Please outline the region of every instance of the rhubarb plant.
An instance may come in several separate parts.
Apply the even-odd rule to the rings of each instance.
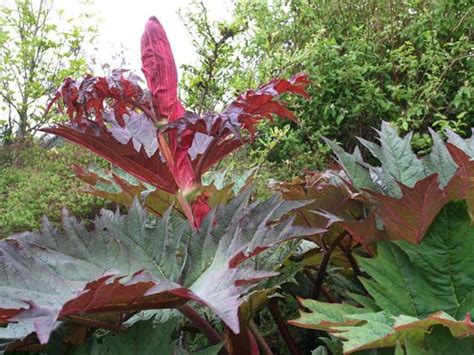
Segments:
[[[140,88],[138,77],[123,70],[115,70],[110,77],[86,76],[83,80],[66,79],[49,106],[57,102],[70,118],[69,123],[44,129],[45,132],[58,135],[87,148],[139,180],[141,184],[150,184],[156,191],[150,191],[153,201],[151,211],[159,215],[170,206],[181,212],[196,229],[210,210],[210,192],[202,186],[202,175],[232,152],[255,139],[258,123],[275,115],[292,120],[297,120],[279,98],[284,93],[307,95],[304,88],[308,81],[305,75],[299,74],[288,80],[275,79],[255,90],[250,90],[238,97],[221,113],[207,113],[201,116],[185,110],[177,95],[177,70],[166,33],[157,19],[153,16],[148,22],[141,40],[142,69],[148,89]],[[94,187],[98,179],[77,168],[78,175]],[[124,191],[124,196],[131,193],[128,185],[122,184],[123,180],[112,174],[115,181]],[[145,186],[138,186],[135,191],[144,190]],[[119,195],[116,199],[127,198]]]
[[[114,167],[109,171],[73,166],[74,173],[89,185],[92,193],[129,207],[126,214],[104,210],[92,223],[80,222],[64,211],[62,228],[56,229],[45,219],[41,232],[26,232],[0,241],[0,342],[3,350],[46,350],[54,344],[59,344],[54,351],[108,352],[121,347],[126,354],[134,352],[134,325],[147,328],[147,334],[159,334],[161,341],[139,351],[168,352],[178,353],[182,350],[176,340],[182,325],[182,318],[174,315],[166,326],[159,322],[136,323],[140,311],[153,310],[152,318],[156,320],[161,309],[176,309],[215,346],[209,351],[216,354],[223,346],[227,353],[258,353],[258,332],[249,325],[249,313],[243,310],[257,297],[248,294],[260,282],[278,274],[272,269],[280,258],[272,256],[271,248],[289,240],[309,237],[325,230],[294,225],[293,212],[309,202],[305,201],[285,201],[277,197],[261,202],[254,202],[249,184],[250,173],[229,184],[222,184],[223,176],[208,177],[204,174],[233,151],[255,139],[259,122],[273,119],[273,115],[296,120],[279,97],[285,93],[305,95],[306,75],[297,75],[288,80],[277,79],[239,96],[222,113],[208,113],[202,116],[186,111],[177,97],[177,71],[166,34],[158,20],[154,16],[148,21],[141,40],[142,68],[148,89],[141,88],[138,77],[124,70],[115,70],[110,77],[87,76],[81,80],[66,78],[48,109],[55,105],[69,116],[69,122],[44,129],[48,133],[55,134],[82,146],[109,161]],[[111,335],[103,337],[93,335],[96,328],[119,334],[119,341]],[[263,304],[273,289],[258,291]],[[269,253],[265,263],[257,262],[257,256]],[[219,332],[215,326],[222,321],[224,332]]]
[[[401,137],[390,124],[383,122],[376,143],[360,139],[364,152],[358,147],[350,154],[328,139],[337,161],[326,172],[310,172],[289,182],[271,182],[278,194],[264,201],[254,201],[250,184],[252,171],[230,179],[222,171],[211,171],[225,157],[257,137],[259,123],[277,116],[296,121],[280,96],[287,94],[306,95],[307,76],[299,74],[287,80],[279,78],[237,97],[223,112],[200,115],[185,110],[177,95],[177,73],[167,36],[157,18],[151,17],[141,39],[142,68],[148,88],[142,88],[139,78],[124,70],[115,70],[110,77],[87,76],[81,80],[67,78],[51,103],[69,116],[69,122],[44,129],[89,149],[112,164],[111,170],[73,165],[73,172],[88,185],[88,192],[128,207],[127,212],[103,210],[94,221],[80,221],[64,211],[62,227],[54,227],[45,219],[41,231],[22,233],[0,241],[0,351],[20,351],[79,354],[188,353],[192,350],[186,342],[188,333],[201,333],[207,339],[202,354],[269,354],[273,352],[259,330],[257,314],[267,308],[291,354],[365,352],[406,354],[435,352],[465,354],[474,353],[474,279],[470,268],[474,261],[474,137],[467,139],[446,131],[447,141],[431,130],[433,146],[429,155],[418,157],[411,148],[411,134]],[[277,303],[297,299],[302,308],[300,318],[288,321],[283,318]],[[298,344],[291,334],[297,327],[306,329],[306,344]]]
[[[441,211],[422,242],[418,246],[405,241],[377,242],[377,255],[374,259],[356,258],[360,266],[368,275],[361,278],[370,298],[356,297],[363,307],[347,304],[330,304],[313,300],[301,300],[301,304],[308,311],[303,311],[301,317],[290,322],[296,326],[325,331],[336,338],[342,340],[344,354],[363,350],[389,347],[398,348],[401,353],[448,353],[454,349],[457,354],[468,354],[474,352],[474,324],[471,319],[474,309],[474,303],[472,295],[474,291],[474,279],[469,271],[472,266],[474,249],[474,229],[470,226],[471,220],[464,202],[451,202]]]
[[[411,135],[402,137],[387,123],[383,123],[379,135],[378,143],[359,140],[380,163],[374,166],[364,161],[358,147],[350,155],[333,142],[327,141],[336,155],[337,166],[323,173],[314,173],[288,183],[274,183],[274,187],[287,200],[315,200],[297,212],[297,224],[327,229],[325,233],[312,237],[324,256],[313,277],[312,299],[299,299],[304,310],[300,318],[290,322],[295,326],[327,332],[333,339],[324,339],[335,353],[351,353],[369,349],[392,348],[402,353],[430,353],[440,347],[448,350],[452,345],[461,353],[473,353],[474,326],[470,319],[474,308],[472,300],[473,284],[470,269],[472,249],[472,216],[473,172],[472,138],[464,139],[448,131],[446,143],[438,134],[431,132],[433,143],[432,150],[427,156],[419,157],[411,150]],[[363,291],[354,293],[348,290],[328,296],[327,289],[331,290],[330,276],[334,269],[350,270],[357,283],[363,286]],[[341,251],[349,266],[342,266],[340,259]],[[331,303],[322,302],[321,297]]]

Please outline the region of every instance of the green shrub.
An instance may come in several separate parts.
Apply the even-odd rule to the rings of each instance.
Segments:
[[[298,161],[298,165],[307,165],[306,154],[313,154],[319,162],[328,152],[321,143],[321,135],[340,141],[347,150],[354,146],[357,137],[371,139],[382,120],[394,123],[403,133],[414,131],[413,143],[418,153],[425,153],[431,145],[428,128],[432,127],[439,131],[448,128],[462,134],[468,134],[474,120],[472,83],[474,76],[472,53],[472,33],[473,7],[469,2],[446,0],[363,1],[341,0],[327,2],[302,0],[239,0],[236,4],[232,21],[225,23],[212,23],[204,16],[190,15],[185,19],[193,24],[201,61],[194,67],[184,67],[183,84],[188,86],[190,90],[183,90],[188,106],[203,105],[199,98],[205,96],[205,104],[211,108],[226,101],[221,94],[223,90],[240,92],[244,88],[256,85],[275,75],[288,75],[300,71],[309,73],[314,83],[308,87],[311,100],[293,99],[292,106],[301,122],[286,142],[267,155],[270,162]],[[220,77],[219,83],[206,84],[206,76]],[[233,30],[231,38],[222,37],[226,29]],[[219,62],[210,61],[215,53],[221,58]],[[224,38],[228,45],[214,46]],[[290,168],[287,177],[294,172]],[[202,25],[206,20],[209,26]]]
[[[0,237],[6,237],[14,233],[38,228],[41,222],[42,216],[46,214],[53,223],[61,220],[61,208],[65,207],[83,217],[92,217],[105,203],[101,200],[87,194],[82,191],[84,185],[74,175],[70,168],[72,164],[80,162],[86,164],[100,161],[80,148],[65,143],[53,148],[48,149],[34,142],[30,143],[0,148]]]

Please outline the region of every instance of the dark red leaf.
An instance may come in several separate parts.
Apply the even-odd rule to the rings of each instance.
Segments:
[[[43,129],[44,132],[55,134],[69,140],[86,148],[141,180],[167,192],[175,193],[178,188],[168,166],[160,159],[158,151],[150,158],[142,148],[138,153],[132,143],[123,144],[115,139],[105,126],[100,126],[95,122],[87,120],[83,122],[83,127],[81,128],[74,125],[59,125],[55,127]]]
[[[382,218],[386,232],[393,240],[402,239],[418,245],[421,241],[427,231],[438,214],[448,200],[444,190],[440,189],[436,173],[417,182],[413,188],[399,184],[403,196],[399,199],[369,191],[368,192],[373,199],[377,207],[377,213]]]

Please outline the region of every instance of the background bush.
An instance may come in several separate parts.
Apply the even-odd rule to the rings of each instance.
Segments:
[[[232,21],[224,23],[212,23],[202,11],[202,2],[195,2],[195,10],[188,13],[188,26],[195,37],[201,59],[197,66],[184,66],[183,94],[189,106],[204,110],[202,97],[208,110],[221,105],[222,92],[229,92],[224,101],[247,87],[254,87],[275,76],[289,76],[299,71],[309,72],[313,81],[309,89],[310,100],[294,100],[293,107],[301,121],[267,156],[267,163],[276,163],[280,167],[268,175],[289,177],[299,173],[302,167],[322,167],[328,152],[320,140],[323,135],[341,142],[347,150],[353,147],[357,136],[369,139],[375,135],[374,127],[379,127],[381,120],[394,122],[401,132],[415,131],[414,146],[418,152],[427,152],[431,143],[427,133],[429,126],[439,131],[448,127],[462,134],[469,132],[474,120],[474,95],[472,87],[474,72],[472,47],[474,10],[471,1],[445,0],[368,0],[355,2],[350,0],[323,1],[303,0],[237,0]],[[255,153],[248,153],[250,160]]]
[[[105,202],[82,192],[84,186],[82,182],[76,178],[70,168],[72,164],[77,163],[86,165],[100,161],[81,148],[63,142],[52,148],[46,148],[33,141],[26,143],[1,147],[0,153],[0,237],[6,237],[14,233],[38,228],[41,222],[42,216],[46,215],[54,224],[60,221],[62,208],[65,207],[70,210],[72,214],[83,218],[92,217],[104,206]]]

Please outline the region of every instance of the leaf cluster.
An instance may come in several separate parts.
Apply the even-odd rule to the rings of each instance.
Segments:
[[[327,229],[326,233],[318,235],[316,241],[323,249],[325,263],[320,262],[314,282],[312,299],[300,300],[304,310],[300,318],[289,323],[297,326],[327,332],[333,339],[341,339],[343,347],[335,352],[351,353],[368,349],[393,348],[402,353],[420,352],[429,353],[454,346],[462,353],[472,353],[472,282],[469,271],[472,244],[472,153],[470,149],[472,138],[466,140],[451,131],[446,132],[449,139],[446,144],[435,131],[431,131],[434,144],[429,156],[417,157],[411,147],[411,133],[402,138],[388,123],[383,123],[376,143],[360,139],[362,143],[378,161],[379,165],[372,165],[364,161],[358,147],[351,155],[331,141],[326,141],[333,149],[339,167],[324,173],[315,173],[302,180],[274,184],[285,199],[294,200],[315,199],[313,203],[299,211],[298,223]],[[346,288],[338,298],[329,298],[321,292],[323,287],[335,288],[330,281],[330,274],[344,267],[335,253],[339,249],[344,252],[353,274],[363,287],[361,292]],[[332,304],[316,301],[322,295]]]
[[[429,130],[433,144],[430,153],[419,157],[412,148],[413,133],[401,136],[391,123],[383,121],[375,141],[358,138],[367,151],[364,155],[358,147],[350,154],[333,141],[325,139],[337,160],[326,172],[310,172],[289,182],[271,182],[280,195],[256,202],[248,185],[253,171],[229,178],[222,172],[212,170],[224,157],[256,139],[259,128],[279,116],[296,123],[296,117],[280,96],[293,93],[306,97],[307,76],[299,73],[288,79],[276,79],[238,96],[220,113],[187,112],[178,96],[177,72],[168,38],[157,18],[149,18],[141,42],[142,65],[147,85],[144,89],[133,74],[117,69],[104,78],[88,75],[81,80],[66,78],[53,100],[69,117],[69,122],[44,129],[85,147],[114,165],[111,170],[74,166],[75,175],[88,184],[91,193],[128,206],[128,212],[103,210],[91,225],[77,220],[64,211],[62,227],[57,229],[46,219],[40,232],[25,232],[0,241],[0,346],[5,350],[87,353],[148,352],[183,353],[197,348],[176,339],[189,339],[192,333],[202,333],[206,338],[207,353],[251,354],[272,353],[260,331],[259,316],[267,308],[290,353],[356,352],[369,350],[401,353],[434,352],[440,349],[455,349],[459,353],[472,353],[474,327],[471,318],[474,282],[469,271],[474,253],[472,218],[474,207],[474,138],[464,139],[452,131],[446,131],[447,142],[437,133]],[[289,324],[308,329],[304,344],[297,344],[278,306],[297,299],[303,308],[301,316]],[[303,2],[288,2],[285,11],[295,11]],[[220,27],[220,35],[234,34],[233,28]],[[371,4],[362,3],[356,9],[365,11]],[[288,41],[286,50],[299,50]],[[353,21],[366,19],[361,12]],[[284,131],[274,130],[274,135],[285,135]],[[145,336],[151,341],[138,341]]]

